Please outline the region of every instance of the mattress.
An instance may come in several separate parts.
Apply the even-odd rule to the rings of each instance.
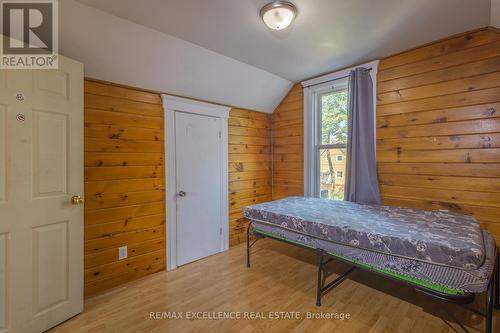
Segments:
[[[343,245],[292,231],[270,224],[253,221],[254,233],[275,238],[313,249],[321,248],[332,256],[358,265],[370,270],[419,286],[434,290],[449,295],[460,295],[466,293],[481,293],[486,291],[495,264],[496,246],[495,241],[489,233],[484,230],[483,235],[485,243],[485,259],[483,265],[475,270],[467,270],[412,260],[400,257]]]
[[[465,270],[476,270],[483,265],[486,256],[482,229],[473,217],[446,211],[430,211],[418,209],[373,205],[363,205],[345,201],[300,197],[290,197],[285,199],[244,207],[244,216],[252,220],[259,221],[308,236],[338,244],[427,263]]]

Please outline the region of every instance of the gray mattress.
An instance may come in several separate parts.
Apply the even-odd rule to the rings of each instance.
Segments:
[[[301,197],[291,197],[280,200],[244,207],[244,216],[252,220],[278,226],[282,229],[357,249],[362,249],[431,264],[473,271],[483,266],[486,256],[483,234],[478,223],[473,217],[445,211],[430,211],[418,209],[371,205],[362,205],[350,202]]]
[[[315,249],[320,248],[325,251],[347,260],[362,263],[371,267],[377,268],[385,272],[389,271],[403,277],[402,280],[409,280],[415,284],[420,285],[430,282],[431,284],[441,286],[440,291],[447,292],[446,289],[454,290],[467,293],[481,293],[486,291],[495,263],[495,255],[496,245],[491,235],[485,231],[483,232],[485,243],[485,259],[483,265],[479,268],[475,270],[466,270],[407,259],[399,257],[339,244],[294,232],[277,226],[256,221],[253,221],[254,232],[260,233],[307,246]],[[413,278],[418,280],[407,279],[408,277]]]

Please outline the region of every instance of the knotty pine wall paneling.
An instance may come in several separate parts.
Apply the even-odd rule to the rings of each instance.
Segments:
[[[389,57],[380,61],[377,86],[377,153],[379,180],[384,204],[437,209],[447,209],[474,215],[486,229],[492,232],[500,244],[500,33],[492,29],[484,29],[457,36]]]
[[[300,196],[304,194],[304,164],[303,103],[303,93],[301,84],[295,84],[277,108],[272,115],[272,135],[273,169],[272,176],[273,182],[272,191],[272,196],[273,200],[296,195]]]
[[[165,238],[164,169],[163,112],[160,95],[91,80],[85,80],[85,127],[84,131],[85,169],[85,214],[84,235],[85,297],[90,296],[124,283],[161,270],[165,269]],[[128,245],[128,259],[118,261],[118,247]]]
[[[243,217],[242,210],[245,206],[272,200],[272,164],[271,141],[271,115],[259,112],[234,108],[230,111],[228,123],[228,131],[229,149],[228,153],[229,169],[229,230],[230,246],[244,242],[246,238],[246,228],[249,221]]]
[[[164,194],[165,190],[164,167],[164,143],[163,113],[160,94],[87,79],[85,85],[85,296],[90,296],[165,268],[165,213]],[[248,205],[272,200],[272,190],[271,115],[254,111],[233,108],[230,112],[228,132],[229,148],[229,215],[230,246],[244,242],[248,220],[243,218],[242,208]],[[118,247],[128,245],[129,259],[118,261]]]
[[[377,81],[377,161],[380,187],[384,204],[429,209],[445,209],[473,215],[480,221],[482,227],[490,231],[500,244],[500,33],[496,29],[487,28],[462,34],[416,48],[381,60]],[[302,194],[303,180],[303,97],[297,84],[272,115],[273,127],[273,199]]]

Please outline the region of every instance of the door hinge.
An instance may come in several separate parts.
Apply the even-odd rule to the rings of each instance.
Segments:
[[[223,231],[221,226],[220,229],[220,235],[222,235]]]
[[[221,131],[219,131],[219,137],[221,140]]]

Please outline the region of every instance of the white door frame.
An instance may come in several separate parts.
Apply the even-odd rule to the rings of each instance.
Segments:
[[[166,210],[166,239],[167,241],[166,252],[167,263],[166,267],[167,271],[177,268],[177,223],[176,194],[176,175],[175,112],[183,112],[214,117],[219,118],[221,125],[221,129],[222,149],[220,154],[222,187],[220,204],[221,202],[222,225],[223,243],[221,251],[226,251],[229,247],[229,216],[228,207],[229,203],[228,194],[228,120],[230,107],[222,106],[193,100],[170,95],[162,94],[164,113],[165,147]]]

